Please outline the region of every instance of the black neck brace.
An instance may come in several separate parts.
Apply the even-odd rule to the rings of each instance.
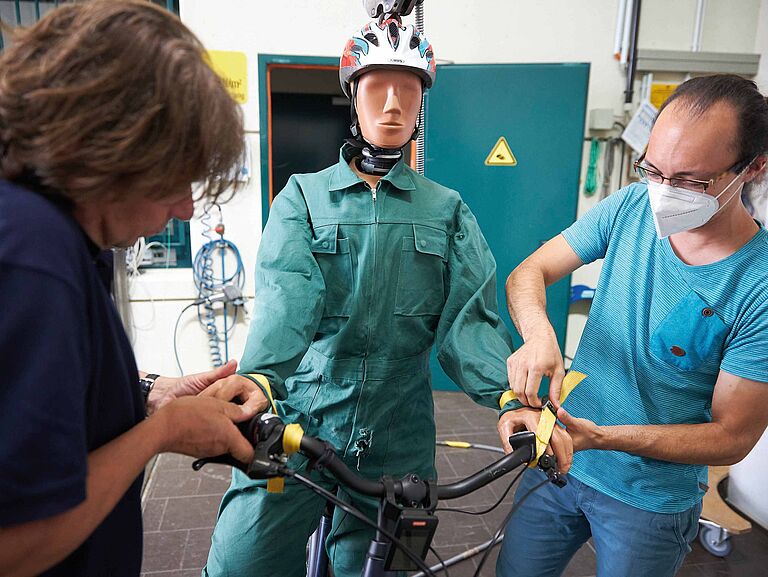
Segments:
[[[360,155],[355,160],[355,164],[358,169],[365,174],[377,176],[384,176],[402,159],[403,155],[402,148],[392,149],[378,147],[367,142],[361,139],[347,139],[347,143],[352,145],[359,150]]]

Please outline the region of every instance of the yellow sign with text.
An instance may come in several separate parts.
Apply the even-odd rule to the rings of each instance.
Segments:
[[[244,104],[247,100],[248,95],[247,88],[247,59],[245,53],[236,51],[217,51],[213,50],[208,52],[209,61],[212,69],[221,77],[227,89],[235,101],[240,104]]]
[[[517,165],[517,161],[508,144],[505,138],[502,135],[499,139],[488,156],[485,161],[485,165],[490,166],[513,166]]]
[[[651,85],[650,96],[650,100],[654,107],[659,110],[663,104],[679,85],[675,83],[661,83],[653,82]]]

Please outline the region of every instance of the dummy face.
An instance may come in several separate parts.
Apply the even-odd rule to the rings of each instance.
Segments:
[[[400,148],[410,140],[417,123],[422,99],[422,79],[414,73],[404,70],[378,69],[363,74],[357,81],[356,108],[363,137],[369,142],[381,148]]]

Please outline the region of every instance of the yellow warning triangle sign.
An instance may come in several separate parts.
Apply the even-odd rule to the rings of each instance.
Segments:
[[[517,161],[508,144],[505,138],[502,135],[498,140],[485,161],[485,165],[490,166],[513,166],[517,165]]]

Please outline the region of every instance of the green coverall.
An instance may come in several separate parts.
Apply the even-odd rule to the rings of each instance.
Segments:
[[[254,311],[240,373],[260,373],[269,379],[279,415],[287,422],[298,422],[306,432],[333,443],[347,465],[372,480],[386,474],[399,478],[410,472],[434,479],[435,430],[429,361],[432,344],[446,373],[477,403],[498,409],[501,394],[507,389],[506,360],[512,349],[511,338],[497,311],[495,262],[476,221],[458,193],[424,178],[401,161],[379,182],[375,193],[348,166],[352,148],[345,144],[338,164],[317,173],[294,175],[274,201],[258,252]],[[235,469],[231,486],[222,501],[204,576],[305,576],[305,546],[324,510],[324,500],[289,479],[282,494],[267,493],[264,482],[252,481]],[[359,577],[373,530],[337,509],[327,547],[336,577]],[[375,520],[377,502],[339,488],[339,495]],[[327,488],[335,487],[332,477],[314,472],[312,478]],[[301,470],[307,466],[303,457],[296,455],[289,464]]]

